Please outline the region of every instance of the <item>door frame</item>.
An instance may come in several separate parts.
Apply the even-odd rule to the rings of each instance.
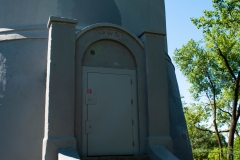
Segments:
[[[82,142],[83,156],[86,157],[88,156],[88,136],[86,133],[85,121],[88,119],[88,110],[87,105],[85,102],[85,95],[87,92],[88,87],[87,89],[88,78],[87,74],[90,73],[101,73],[114,74],[118,74],[131,75],[132,79],[132,92],[133,106],[133,110],[132,115],[134,123],[133,126],[133,139],[134,143],[133,148],[133,153],[134,155],[138,155],[139,153],[139,145],[138,120],[138,111],[137,92],[137,87],[136,74],[136,70],[120,69],[111,68],[93,67],[87,67],[83,66],[82,69],[82,116]]]

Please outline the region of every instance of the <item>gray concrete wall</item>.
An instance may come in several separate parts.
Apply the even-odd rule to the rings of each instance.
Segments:
[[[70,18],[74,18],[78,20],[80,26],[85,25],[83,26],[90,25],[95,23],[106,22],[116,24],[122,26],[126,28],[135,34],[139,33],[144,29],[153,29],[159,31],[157,32],[166,33],[165,24],[165,17],[164,0],[140,0],[106,0],[102,1],[96,0],[32,0],[20,0],[22,1],[10,0],[6,1],[4,0],[0,0],[0,28],[17,28],[22,27],[26,28],[26,26],[31,27],[31,25],[37,25],[42,26],[46,29],[46,24],[50,15],[67,17]]]
[[[51,16],[48,23],[49,31],[47,61],[46,91],[45,106],[45,114],[44,135],[42,151],[42,160],[57,160],[57,150],[60,148],[76,148],[76,140],[74,136],[74,122],[75,92],[75,33],[77,21],[71,19],[55,17]]]
[[[169,107],[170,127],[170,134],[172,138],[173,146],[173,154],[178,158],[181,160],[189,160],[193,159],[192,154],[191,146],[189,138],[187,129],[186,122],[183,112],[182,104],[180,96],[179,89],[175,73],[175,69],[169,57],[167,55],[166,58],[167,64],[168,92],[168,98],[169,96],[168,103]]]
[[[47,40],[41,39],[37,39],[33,41],[30,39],[24,39],[17,41],[8,41],[0,42],[0,159],[13,160],[25,160],[29,159],[39,160],[41,159],[42,141],[44,130],[44,117],[45,95],[46,60],[47,44]]]

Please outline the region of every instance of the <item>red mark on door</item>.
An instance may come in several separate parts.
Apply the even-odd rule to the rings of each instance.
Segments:
[[[88,94],[91,94],[92,92],[91,88],[90,90],[89,88],[87,91]]]

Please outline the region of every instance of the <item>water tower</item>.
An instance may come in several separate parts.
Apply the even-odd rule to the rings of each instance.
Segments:
[[[74,155],[84,158],[90,157],[109,156],[120,157],[124,156],[131,157],[139,157],[147,155],[151,159],[162,159],[171,157],[177,159],[192,159],[192,154],[178,88],[173,66],[167,52],[164,0],[134,0],[130,1],[116,0],[106,0],[102,1],[94,0],[25,0],[19,1],[9,0],[1,3],[0,10],[0,124],[1,131],[0,148],[0,159],[36,160],[45,159],[60,159],[65,155],[70,157]]]

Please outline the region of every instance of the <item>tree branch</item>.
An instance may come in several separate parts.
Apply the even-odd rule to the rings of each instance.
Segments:
[[[224,59],[225,64],[229,72],[234,79],[235,81],[237,79],[233,72],[233,71],[230,66],[227,59],[223,54],[219,47],[218,46],[218,51],[220,56]]]
[[[227,113],[231,118],[232,116],[232,114],[228,112],[223,110],[219,107],[218,109],[223,112]]]
[[[237,121],[239,119],[240,115],[240,103],[238,106],[238,111],[236,117]]]
[[[215,94],[215,85],[214,85],[208,72],[206,71],[207,76],[209,80],[214,96]]]
[[[211,100],[207,92],[205,92],[207,97],[209,101],[209,103],[213,112],[214,108],[211,102]]]
[[[239,93],[239,86],[240,76],[240,72],[239,70],[237,80],[235,82],[234,96],[234,100],[233,104],[232,115],[233,113],[232,118],[237,121],[238,121],[239,116],[238,116],[240,113],[239,107],[237,110],[238,99]]]
[[[216,133],[216,131],[211,130],[204,128],[202,128],[195,126],[198,130],[211,132],[212,133]],[[225,132],[229,132],[229,129],[225,129],[227,130],[219,130],[218,132],[220,133]]]

